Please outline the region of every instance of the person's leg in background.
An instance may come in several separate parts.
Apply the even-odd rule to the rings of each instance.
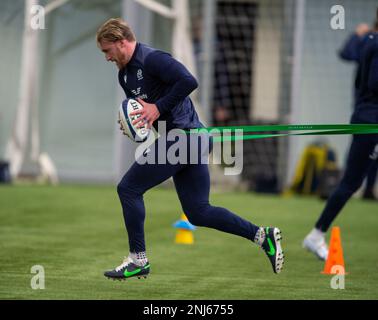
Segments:
[[[377,200],[374,190],[375,190],[375,184],[377,175],[378,167],[378,163],[376,160],[376,162],[372,164],[368,171],[366,180],[366,184],[362,197],[363,199],[376,200]]]
[[[328,249],[325,240],[325,234],[328,230],[330,226],[351,196],[360,188],[370,166],[376,161],[372,156],[374,152],[377,141],[376,136],[362,136],[354,135],[349,153],[346,168],[343,177],[335,191],[332,194],[328,200],[324,209],[311,232],[306,236],[303,242],[303,246],[317,255],[321,260],[325,260],[328,255]]]

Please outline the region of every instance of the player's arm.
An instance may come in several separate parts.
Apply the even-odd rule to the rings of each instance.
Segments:
[[[140,99],[137,100],[143,105],[143,110],[132,112],[131,114],[141,114],[140,120],[136,120],[132,123],[137,125],[137,127],[141,127],[146,121],[149,128],[150,128],[155,120],[159,118],[160,114],[166,113],[186,98],[194,90],[198,87],[197,81],[183,65],[168,54],[157,50],[156,52],[152,53],[146,58],[145,69],[149,74],[158,79],[171,86],[171,90],[163,97],[154,103],[148,103]]]
[[[340,58],[344,60],[349,61],[359,62],[360,58],[361,46],[363,41],[363,37],[370,31],[370,27],[366,24],[362,23],[357,26],[355,31],[347,40],[342,48],[339,53]]]
[[[149,73],[153,76],[170,85],[171,89],[166,95],[162,97],[155,103],[160,113],[163,114],[169,111],[185,99],[193,91],[198,87],[198,82],[191,73],[187,70],[185,66],[166,53],[160,51],[156,51],[147,57],[145,66]]]
[[[347,40],[342,48],[339,53],[340,58],[347,61],[351,61],[358,62],[359,60],[360,47],[362,39],[356,34],[352,34]]]
[[[376,94],[378,94],[378,45],[376,45],[375,48],[371,61],[369,70],[368,83],[368,89]]]

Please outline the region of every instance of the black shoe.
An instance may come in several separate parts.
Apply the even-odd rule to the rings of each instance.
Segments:
[[[281,246],[280,242],[282,238],[280,229],[273,227],[265,227],[265,239],[261,247],[265,252],[269,259],[271,263],[274,273],[278,273],[282,271],[283,266],[284,262],[284,255]]]
[[[377,200],[377,199],[373,191],[368,189],[369,190],[365,190],[365,192],[363,194],[362,198],[368,200]]]
[[[141,277],[146,278],[150,271],[150,265],[148,261],[142,266],[136,265],[130,257],[126,257],[128,258],[125,258],[122,264],[114,269],[114,270],[105,271],[104,274],[105,277],[115,280],[115,279],[122,280],[133,277],[138,277],[138,279],[143,278]]]

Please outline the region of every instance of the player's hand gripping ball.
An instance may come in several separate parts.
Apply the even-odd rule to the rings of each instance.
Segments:
[[[141,117],[141,114],[135,115],[130,115],[132,112],[143,109],[143,106],[137,101],[133,99],[127,99],[122,102],[120,106],[118,115],[119,119],[118,122],[123,133],[125,135],[135,142],[142,142],[146,140],[150,132],[147,126],[147,121],[141,127],[137,127],[138,124],[132,125],[133,121]]]

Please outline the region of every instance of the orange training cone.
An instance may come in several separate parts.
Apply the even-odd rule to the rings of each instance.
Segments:
[[[324,267],[323,274],[346,274],[345,269],[344,263],[343,252],[341,243],[340,228],[338,227],[333,227],[331,232],[331,236],[328,256]]]

